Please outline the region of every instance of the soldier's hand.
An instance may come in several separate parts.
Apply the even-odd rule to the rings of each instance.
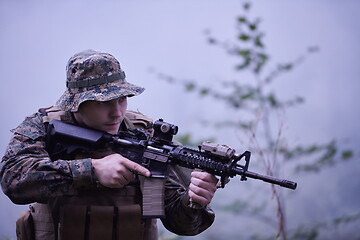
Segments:
[[[149,177],[151,174],[149,170],[142,166],[124,157],[119,154],[112,154],[100,159],[92,159],[92,164],[96,175],[100,183],[104,186],[112,188],[122,188],[135,178],[135,174],[132,172],[136,172],[145,176]]]
[[[191,177],[188,194],[191,200],[196,203],[202,206],[203,207],[210,203],[217,189],[217,185],[218,179],[214,176],[213,175],[206,172],[194,171],[191,173]]]

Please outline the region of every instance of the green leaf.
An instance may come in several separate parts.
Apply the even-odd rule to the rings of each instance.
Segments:
[[[259,53],[258,56],[261,60],[265,62],[266,61],[269,59],[268,55],[264,53]]]
[[[258,37],[257,35],[254,41],[254,42],[257,47],[264,48],[264,45],[261,39],[262,36],[259,35]]]
[[[269,101],[270,105],[274,107],[278,106],[278,102],[274,94],[270,94],[267,99]]]
[[[353,151],[349,150],[345,150],[347,151],[343,151],[342,154],[342,159],[345,160],[346,160],[353,157]]]
[[[207,88],[202,88],[199,93],[201,94],[199,95],[205,95],[209,94],[210,90]]]
[[[250,36],[246,34],[242,33],[239,35],[239,39],[243,41],[248,41],[250,38]]]
[[[358,213],[353,215],[340,217],[339,218],[335,218],[333,221],[334,224],[337,225],[345,223],[345,224],[347,223],[356,221],[360,219],[360,213]]]
[[[249,25],[249,29],[253,31],[257,29],[257,25],[255,24],[249,24],[248,27]]]
[[[300,165],[295,168],[295,171],[298,172],[304,171],[305,172],[319,172],[320,170],[319,166],[316,164],[308,164],[306,165]]]
[[[236,70],[240,70],[244,69],[249,66],[251,62],[251,58],[250,57],[246,57],[244,62],[241,64],[236,66]]]
[[[309,154],[313,153],[319,150],[320,150],[318,146],[317,145],[313,145],[309,147],[305,152]]]
[[[254,71],[256,72],[254,73],[259,73],[262,69],[266,63],[268,59],[268,55],[267,55],[263,53],[258,53],[257,56],[258,61],[256,65],[256,67]]]
[[[305,101],[303,97],[297,96],[294,101],[297,103],[304,103]]]
[[[241,97],[243,100],[250,99],[252,96],[253,98],[254,93],[252,92],[250,92],[250,93],[242,95]]]
[[[244,57],[249,57],[250,55],[250,50],[240,50],[239,49],[238,54]]]
[[[188,91],[193,91],[196,87],[197,86],[193,83],[190,82],[185,84],[185,89]]]
[[[290,235],[290,239],[301,239],[312,240],[316,240],[318,237],[320,228],[316,226],[313,226],[309,229],[302,226],[301,226],[297,228],[294,233],[293,232],[291,237]]]
[[[247,22],[247,19],[244,17],[240,17],[236,20],[238,20],[238,22],[243,23]]]
[[[287,64],[285,64],[279,65],[279,70],[281,70],[286,71],[284,70],[288,71],[292,69],[293,68],[293,64],[289,63]]]
[[[216,44],[217,43],[216,39],[212,38],[208,38],[208,43],[211,44]]]
[[[243,9],[245,10],[249,10],[251,6],[250,2],[247,2],[243,4]]]

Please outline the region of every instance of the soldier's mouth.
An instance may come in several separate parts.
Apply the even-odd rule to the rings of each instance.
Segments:
[[[115,122],[117,123],[109,123],[105,124],[106,126],[113,127],[117,126],[121,123]]]

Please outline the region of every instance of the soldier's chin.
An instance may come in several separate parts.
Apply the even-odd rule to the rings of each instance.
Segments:
[[[115,135],[116,134],[117,134],[119,127],[119,125],[114,126],[116,125],[112,126],[107,126],[105,130],[107,133]]]

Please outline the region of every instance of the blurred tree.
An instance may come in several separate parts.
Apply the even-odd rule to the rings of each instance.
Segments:
[[[205,33],[209,44],[222,48],[231,56],[237,58],[238,62],[235,67],[235,71],[251,73],[253,81],[245,83],[239,80],[231,81],[222,81],[219,87],[202,86],[195,81],[183,80],[161,73],[157,74],[160,78],[174,84],[182,84],[187,92],[196,93],[203,97],[209,97],[224,103],[226,107],[234,109],[241,113],[242,119],[231,120],[220,119],[215,122],[203,119],[203,123],[217,127],[228,127],[240,129],[248,134],[251,145],[251,151],[261,160],[267,174],[273,176],[279,176],[284,163],[292,163],[296,172],[318,172],[326,167],[330,167],[353,157],[353,151],[349,149],[341,150],[337,141],[333,139],[327,143],[302,144],[295,146],[289,146],[283,131],[285,110],[304,102],[303,97],[297,96],[291,99],[283,100],[276,93],[271,86],[278,77],[291,71],[304,61],[309,55],[320,51],[317,46],[308,47],[305,52],[294,60],[285,63],[277,64],[273,67],[269,66],[271,58],[265,47],[264,34],[260,27],[261,22],[260,18],[251,19],[249,15],[251,4],[247,1],[243,6],[243,12],[236,20],[237,37],[236,42],[222,41],[213,36],[208,29]],[[271,188],[277,210],[276,239],[317,239],[321,228],[328,225],[324,224],[314,224],[307,228],[300,226],[295,230],[287,231],[283,197],[278,187],[272,186]],[[250,216],[256,214],[259,216],[265,207],[257,206],[252,206],[248,202],[236,200],[231,204],[223,207],[222,210],[245,214],[246,210]],[[335,220],[330,225],[355,221],[360,220],[359,213],[352,216],[347,216],[341,219]],[[191,144],[191,134],[186,134],[179,139],[185,145]],[[266,236],[253,235],[253,239],[267,239]],[[297,160],[305,158],[310,159],[303,163]],[[274,239],[273,235],[268,239]],[[261,216],[262,220],[267,217]]]

